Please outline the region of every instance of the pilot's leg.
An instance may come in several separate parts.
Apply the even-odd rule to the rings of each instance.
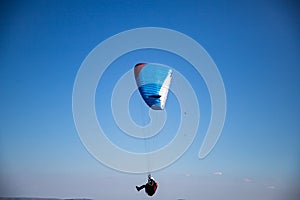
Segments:
[[[136,186],[137,191],[139,191],[145,188],[145,185],[141,185],[143,186]]]

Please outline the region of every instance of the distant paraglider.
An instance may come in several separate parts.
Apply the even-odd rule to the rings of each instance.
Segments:
[[[162,110],[165,108],[167,97],[169,90],[171,82],[172,76],[172,70],[168,66],[160,64],[148,63],[140,63],[134,66],[134,72],[136,83],[138,87],[140,94],[145,102],[151,109],[156,110]],[[149,173],[147,183],[141,186],[136,186],[137,191],[144,189],[149,196],[153,196],[156,191],[158,184]]]
[[[156,191],[156,190],[158,186],[158,184],[150,174],[148,176],[148,182],[144,185],[140,186],[136,186],[137,191],[139,191],[143,189],[145,189],[145,191],[149,196],[153,196]]]
[[[160,64],[146,63],[140,63],[134,66],[134,71],[135,79],[140,93],[142,97],[145,102],[151,109],[156,110],[163,110],[165,106],[169,89],[171,83],[172,75],[172,70],[168,66]]]

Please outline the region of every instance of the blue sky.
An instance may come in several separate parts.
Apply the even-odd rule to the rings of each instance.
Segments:
[[[210,119],[209,95],[201,78],[186,61],[165,52],[150,50],[132,52],[119,58],[107,70],[97,88],[96,101],[98,121],[105,120],[105,129],[115,135],[109,136],[111,140],[126,148],[138,147],[137,141],[120,142],[119,134],[110,117],[108,101],[116,80],[141,60],[164,63],[174,67],[187,77],[196,91],[201,109],[201,119],[199,131],[193,143],[184,155],[176,163],[153,174],[160,184],[154,199],[266,199],[293,199],[299,187],[299,143],[300,139],[299,118],[300,109],[299,70],[300,63],[299,26],[299,6],[293,1],[162,1],[62,1],[2,1],[0,25],[1,29],[0,50],[0,89],[1,93],[0,116],[1,123],[0,134],[0,196],[24,196],[68,198],[73,197],[85,197],[99,199],[148,199],[144,193],[136,193],[134,186],[146,182],[146,174],[128,174],[119,172],[106,167],[91,156],[80,141],[73,119],[72,110],[72,91],[77,72],[86,56],[101,42],[109,37],[125,30],[142,27],[160,27],[172,29],[184,33],[202,45],[213,59],[222,75],[227,95],[227,113],[225,125],[221,137],[212,152],[204,160],[199,160],[197,155]],[[171,93],[167,108],[172,124],[176,124],[178,111],[176,99]],[[139,96],[136,92],[130,105],[132,110]],[[173,136],[168,136],[151,143],[164,142]],[[169,133],[173,126],[166,124]]]

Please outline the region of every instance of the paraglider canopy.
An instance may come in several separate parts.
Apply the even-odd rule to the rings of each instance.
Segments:
[[[169,89],[171,82],[172,74],[172,70],[168,66],[160,64],[148,63],[140,63],[135,65],[134,69],[135,79],[140,93],[142,97],[145,102],[151,109],[156,110],[163,110],[166,102]]]

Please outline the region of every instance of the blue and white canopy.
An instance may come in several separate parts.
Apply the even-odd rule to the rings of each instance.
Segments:
[[[156,110],[163,110],[165,106],[170,85],[172,76],[172,70],[168,66],[160,64],[146,63],[140,63],[135,66],[134,70],[135,78],[139,91],[142,97],[146,103],[151,109]]]

